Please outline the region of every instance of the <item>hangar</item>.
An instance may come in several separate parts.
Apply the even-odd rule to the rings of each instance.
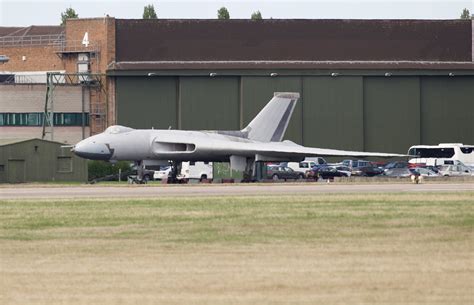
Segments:
[[[0,139],[0,183],[42,182],[51,181],[72,181],[87,182],[87,161],[78,157],[71,153],[69,148],[61,147],[62,143],[38,139]]]
[[[107,78],[102,82],[106,94],[96,95],[91,89],[88,98],[77,98],[75,111],[82,110],[88,116],[86,133],[94,134],[113,124],[121,124],[136,128],[223,129],[238,129],[246,125],[276,91],[300,92],[302,97],[290,123],[286,138],[307,146],[357,150],[405,153],[410,145],[449,142],[471,143],[474,139],[474,102],[473,21],[468,20],[218,20],[135,20],[106,18],[69,19],[63,29],[54,28],[53,40],[38,39],[43,35],[29,35],[39,29],[16,30],[0,38],[0,53],[9,57],[10,61],[2,65],[2,69],[11,73],[52,70],[67,73],[99,73]],[[75,139],[84,134],[84,123],[76,128]],[[19,90],[27,90],[25,86],[16,85]],[[91,105],[83,108],[84,100]],[[87,44],[82,40],[87,32]],[[48,45],[35,45],[40,41]],[[24,127],[16,126],[15,132]]]
[[[157,20],[116,20],[116,59],[109,67],[108,76],[115,79],[115,114],[117,123],[138,128],[221,129],[239,129],[245,126],[272,96],[275,91],[300,92],[302,97],[296,109],[287,132],[287,138],[305,146],[403,153],[414,143],[469,142],[474,141],[474,65],[472,61],[472,22],[459,20],[267,20],[260,21],[242,20]]]

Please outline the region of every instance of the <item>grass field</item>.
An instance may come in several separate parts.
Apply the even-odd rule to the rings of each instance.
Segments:
[[[302,304],[362,304],[474,304],[474,192],[462,193],[335,195],[271,197],[171,198],[148,200],[0,201],[0,304]]]

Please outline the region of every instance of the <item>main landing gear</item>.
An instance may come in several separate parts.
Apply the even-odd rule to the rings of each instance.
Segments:
[[[177,178],[179,174],[181,171],[182,162],[175,161],[171,161],[170,163],[171,167],[171,170],[168,176],[168,180],[167,182],[171,184],[177,184],[182,182]]]

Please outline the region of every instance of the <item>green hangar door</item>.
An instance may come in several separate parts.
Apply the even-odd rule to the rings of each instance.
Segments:
[[[11,183],[21,183],[26,182],[26,181],[25,160],[8,160],[8,182]]]
[[[470,76],[440,77],[433,77],[425,76],[421,78],[421,121],[422,123],[421,144],[455,143],[474,144],[474,77]]]
[[[180,77],[179,92],[179,128],[186,130],[238,130],[240,113],[239,108],[239,78],[223,76],[211,77]]]
[[[116,100],[117,124],[137,128],[147,129],[152,128],[166,129],[170,127],[177,128],[177,109],[178,77],[167,77],[155,76],[151,77],[137,76],[123,76],[116,79]]]
[[[303,97],[304,101],[303,118],[303,129],[304,143],[306,146],[341,149],[352,150],[363,150],[363,81],[361,76],[340,76],[336,77],[324,76],[315,76],[303,78]]]
[[[364,77],[364,151],[406,153],[409,147],[420,143],[420,81],[419,77]]]

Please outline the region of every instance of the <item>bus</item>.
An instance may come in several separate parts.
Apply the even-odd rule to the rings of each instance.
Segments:
[[[449,164],[455,164],[461,162],[468,166],[474,166],[474,145],[466,145],[459,143],[442,143],[438,145],[416,145],[409,148],[408,154],[411,158],[408,163],[424,164],[434,166]]]

